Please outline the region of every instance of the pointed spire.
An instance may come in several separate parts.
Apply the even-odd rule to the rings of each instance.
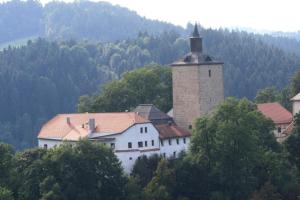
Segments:
[[[192,36],[193,37],[200,37],[198,29],[197,23],[195,23],[194,30]]]
[[[190,38],[190,42],[191,52],[196,53],[202,53],[202,38],[200,36],[198,29],[197,23],[195,23],[194,31],[193,32],[191,37]]]

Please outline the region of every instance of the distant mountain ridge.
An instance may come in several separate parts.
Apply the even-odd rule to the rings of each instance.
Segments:
[[[57,2],[52,2],[48,3],[44,6],[37,1],[30,0],[28,1],[15,0],[0,4],[0,44],[3,43],[33,36],[45,37],[51,39],[67,40],[71,39],[80,40],[86,39],[96,41],[112,41],[136,37],[139,32],[147,32],[151,34],[158,34],[164,31],[175,30],[180,33],[184,33],[184,29],[169,23],[161,22],[157,20],[150,20],[140,16],[135,12],[119,6],[114,6],[106,2],[96,2],[84,1],[71,3]]]

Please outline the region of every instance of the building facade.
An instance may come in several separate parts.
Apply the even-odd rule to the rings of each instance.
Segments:
[[[194,31],[190,40],[190,49],[192,51],[179,61],[175,62],[171,65],[172,69],[173,93],[173,116],[176,123],[179,126],[187,130],[191,130],[195,119],[207,114],[211,113],[214,108],[224,100],[223,71],[223,63],[215,60],[211,57],[203,53],[202,48],[202,39],[199,35],[197,25],[195,25]]]
[[[149,120],[142,117],[136,112],[124,112],[122,113],[93,113],[71,114],[61,114],[56,116],[45,124],[42,128],[38,136],[38,145],[42,148],[54,148],[64,142],[73,143],[85,138],[102,144],[112,149],[121,162],[125,172],[130,173],[135,162],[139,157],[144,155],[148,156],[156,154],[169,158],[176,158],[180,152],[187,150],[190,140],[190,133],[182,131],[174,124],[171,123],[167,124],[161,123],[158,128]]]

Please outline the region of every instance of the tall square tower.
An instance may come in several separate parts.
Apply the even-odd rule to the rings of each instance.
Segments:
[[[190,40],[190,46],[191,52],[186,55],[185,57],[171,65],[172,69],[173,91],[173,117],[176,123],[181,127],[185,129],[191,129],[195,119],[203,116],[209,113],[220,103],[224,100],[223,71],[223,63],[215,60],[209,56],[202,53],[202,39],[199,34],[197,26],[196,24]]]

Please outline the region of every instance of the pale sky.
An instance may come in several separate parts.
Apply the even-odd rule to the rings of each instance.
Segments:
[[[117,4],[135,11],[139,14],[148,18],[161,20],[185,27],[188,22],[198,22],[206,28],[210,27],[214,28],[225,27],[233,28],[234,27],[241,27],[272,31],[300,31],[300,0],[106,0],[113,4]],[[42,4],[50,0],[41,0]]]

